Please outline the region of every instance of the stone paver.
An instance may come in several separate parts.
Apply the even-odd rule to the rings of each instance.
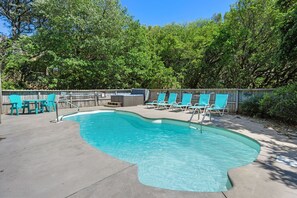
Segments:
[[[242,197],[281,198],[297,197],[297,169],[275,161],[276,156],[282,155],[297,160],[297,145],[296,140],[291,140],[284,136],[278,134],[271,128],[266,128],[261,124],[247,118],[229,115],[222,117],[217,117],[211,122],[205,123],[226,128],[246,135],[255,139],[261,143],[261,151],[257,160],[249,165],[228,171],[234,186],[228,192],[208,193],[183,192],[167,190],[145,186],[138,181],[137,174],[137,166],[132,164],[115,159],[89,145],[80,138],[78,124],[68,121],[62,122],[57,124],[49,122],[55,119],[55,113],[44,113],[37,115],[3,116],[3,123],[0,127],[0,197],[6,198],[17,197],[143,197],[176,197],[221,198],[225,197],[232,198]],[[171,112],[144,108],[143,106],[118,108],[120,110],[135,112],[149,118],[169,118],[187,121],[191,114],[184,112]],[[107,108],[101,107],[83,108],[83,111]],[[73,109],[60,110],[61,114],[72,113]],[[192,121],[197,123],[197,115]]]

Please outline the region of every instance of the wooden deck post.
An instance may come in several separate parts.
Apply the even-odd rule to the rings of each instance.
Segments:
[[[98,94],[95,90],[94,95],[94,102],[95,106],[98,106]]]
[[[72,96],[72,92],[69,93],[70,97],[70,108],[72,108],[72,99],[73,101]]]
[[[238,88],[235,92],[235,112],[238,113],[239,103],[239,92]]]

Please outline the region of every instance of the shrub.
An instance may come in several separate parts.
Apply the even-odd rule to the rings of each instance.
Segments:
[[[287,85],[287,86],[276,89],[272,94],[266,94],[260,101],[260,111],[265,112],[272,118],[275,118],[285,122],[293,124],[297,124],[297,83],[293,83],[295,84]]]
[[[253,96],[251,97],[245,101],[243,103],[241,106],[241,110],[242,114],[250,116],[261,116],[262,112],[261,114],[260,105],[260,101],[262,98],[262,96]]]
[[[297,83],[289,85],[275,89],[272,93],[266,94],[263,96],[254,96],[243,102],[242,107],[241,105],[242,114],[250,116],[264,117],[268,117],[270,118],[279,120],[288,123],[293,124],[297,124]]]

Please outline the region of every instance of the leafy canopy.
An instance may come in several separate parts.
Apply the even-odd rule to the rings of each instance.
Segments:
[[[134,20],[120,4],[118,0],[49,0],[0,1],[0,17],[5,18],[11,28],[11,38],[1,36],[0,52],[1,58],[0,62],[3,72],[4,88],[82,89],[99,88],[129,88],[134,87],[157,88],[211,88],[215,87],[230,88],[255,88],[276,87],[296,82],[297,78],[297,27],[297,8],[296,0],[238,0],[224,16],[220,14],[214,14],[211,20],[199,20],[185,24],[169,24],[163,27],[155,26],[146,27]]]

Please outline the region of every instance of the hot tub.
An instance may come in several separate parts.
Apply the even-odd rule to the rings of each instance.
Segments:
[[[134,95],[131,94],[127,95],[112,95],[111,98],[111,102],[120,102],[122,107],[132,106],[143,105],[144,103],[144,96],[142,95]]]
[[[132,89],[131,94],[127,94],[113,95],[111,97],[111,102],[117,102],[121,103],[121,106],[126,107],[128,106],[132,106],[143,105],[145,101],[147,101],[149,97],[149,90],[147,89]]]

